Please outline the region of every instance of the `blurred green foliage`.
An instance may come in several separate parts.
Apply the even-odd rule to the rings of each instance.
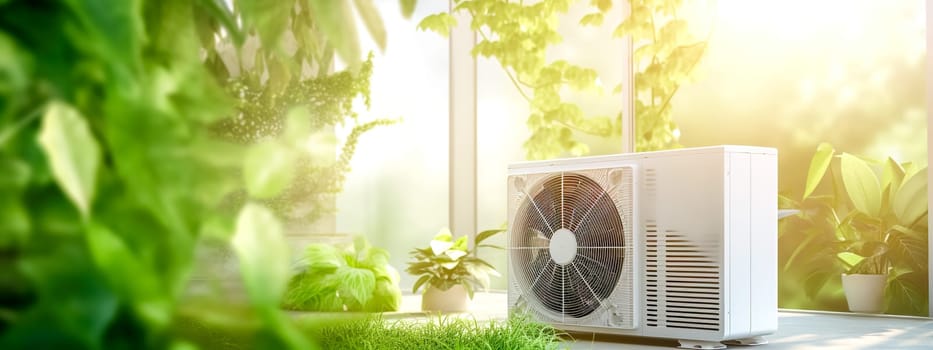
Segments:
[[[863,159],[847,153],[837,155],[832,146],[825,143],[819,146],[811,161],[803,196],[800,202],[781,195],[781,207],[799,209],[800,213],[782,220],[780,225],[779,246],[787,248],[780,251],[780,297],[784,307],[800,293],[799,282],[814,308],[829,308],[845,311],[844,297],[840,293],[839,281],[841,274],[888,274],[888,282],[885,294],[886,312],[922,316],[927,315],[927,244],[928,238],[927,167],[908,163],[898,163],[890,158],[882,162]],[[829,183],[828,193],[820,193],[817,189],[821,182]]]
[[[235,35],[217,35],[225,22],[206,16],[199,17],[198,28],[205,51],[205,63],[218,81],[222,82],[229,95],[236,97],[234,116],[213,124],[212,130],[230,141],[242,144],[259,144],[289,132],[295,133],[294,148],[300,150],[310,147],[311,151],[291,152],[290,156],[280,148],[265,145],[266,154],[280,157],[261,156],[256,159],[280,160],[254,169],[269,169],[277,165],[289,168],[294,176],[279,181],[284,187],[273,196],[263,196],[263,202],[287,221],[309,225],[324,215],[335,212],[334,194],[341,192],[359,136],[377,126],[392,124],[391,120],[381,119],[360,124],[353,106],[355,101],[360,99],[368,110],[370,103],[370,78],[372,74],[372,54],[363,63],[359,59],[359,45],[356,35],[354,11],[360,15],[366,28],[380,49],[385,49],[386,31],[373,3],[369,0],[349,1],[316,1],[293,0],[276,2],[271,5],[244,3],[232,10],[235,17],[242,12],[259,23],[266,23],[282,33],[276,35],[259,33],[241,38]],[[335,161],[337,141],[334,135],[334,126],[345,126],[350,121],[352,129]],[[263,6],[271,15],[252,15],[254,6]],[[347,65],[343,70],[335,72],[337,55]],[[248,198],[241,193],[232,199],[232,203],[240,204]],[[269,42],[280,42],[280,45],[261,45]],[[313,136],[309,141],[307,128]]]
[[[320,24],[318,40],[358,70],[360,66],[359,47],[354,28],[355,18],[348,2],[309,0],[262,3],[252,0],[233,1],[233,11],[221,0],[109,1],[0,1],[0,219],[0,348],[192,348],[191,339],[172,325],[181,317],[208,319],[217,315],[209,309],[189,306],[181,301],[193,263],[195,246],[203,239],[219,239],[229,243],[238,257],[251,317],[259,323],[250,335],[261,348],[308,348],[312,345],[277,308],[289,276],[289,248],[283,237],[281,221],[263,200],[283,194],[295,168],[288,164],[306,151],[303,141],[313,130],[305,119],[317,111],[295,111],[287,132],[268,135],[262,142],[234,142],[216,130],[236,115],[239,97],[226,90],[202,50],[229,38],[238,48],[254,33],[262,48],[284,52],[288,28],[299,13],[312,17],[302,20]],[[357,0],[352,3],[375,39],[384,42],[384,30],[369,1]],[[226,199],[245,188],[245,200],[234,205]],[[270,73],[269,85],[279,86],[281,76]],[[300,8],[314,8],[314,12],[294,12]]]
[[[388,263],[389,253],[384,249],[372,247],[364,237],[358,235],[351,246],[344,247],[327,244],[312,244],[306,247],[304,255],[299,261],[298,272],[290,280],[288,288],[282,302],[283,307],[294,310],[319,311],[357,311],[374,312],[397,311],[401,303],[401,292],[398,285],[400,276],[396,270]]]

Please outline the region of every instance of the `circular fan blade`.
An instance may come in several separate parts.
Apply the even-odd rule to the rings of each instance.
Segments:
[[[510,242],[510,259],[517,267],[516,272],[520,287],[548,309],[566,316],[579,318],[591,314],[610,295],[621,276],[623,261],[622,249],[624,244],[622,219],[610,195],[597,183],[584,175],[573,173],[565,173],[548,177],[535,187],[518,209],[513,220]],[[548,242],[557,230],[572,232],[577,245],[576,252],[572,259],[554,261]]]

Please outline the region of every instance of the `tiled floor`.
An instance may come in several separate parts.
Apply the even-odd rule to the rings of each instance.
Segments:
[[[790,311],[782,311],[779,315],[779,325],[777,333],[765,337],[770,343],[766,345],[751,347],[730,346],[730,348],[744,348],[766,350],[791,349],[796,350],[825,349],[933,349],[933,319],[921,318],[865,316],[842,313],[825,313]],[[604,336],[589,334],[573,334],[574,340],[568,340],[567,344],[570,349],[591,349],[595,350],[612,349],[657,349],[672,348],[678,345],[676,341],[641,338]],[[506,296],[502,293],[478,293],[474,302],[473,317],[480,319],[504,319],[506,315]],[[395,314],[398,317],[407,317],[420,315],[420,296],[404,296],[401,311]]]

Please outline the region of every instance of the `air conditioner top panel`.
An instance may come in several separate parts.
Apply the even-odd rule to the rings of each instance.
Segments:
[[[777,150],[773,148],[752,146],[721,145],[714,146],[645,152],[571,158],[535,161],[528,161],[511,163],[508,167],[509,175],[537,173],[549,171],[606,168],[623,165],[639,159],[650,158],[658,158],[674,156],[683,156],[693,154],[710,154],[741,153],[773,155],[777,155]]]

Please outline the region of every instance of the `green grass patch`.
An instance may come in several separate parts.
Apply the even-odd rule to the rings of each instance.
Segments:
[[[456,315],[387,319],[380,314],[345,312],[323,313],[291,313],[290,321],[320,349],[416,350],[421,349],[564,349],[560,336],[564,334],[548,325],[536,322],[526,317],[514,316],[508,320],[495,320],[479,321],[468,315]],[[175,335],[202,349],[252,349],[265,348],[269,337],[260,318],[250,306],[202,300],[180,308],[172,328]]]
[[[478,321],[474,319],[452,316],[442,316],[425,319],[405,319],[387,320],[377,316],[372,316],[314,328],[310,332],[322,349],[367,349],[371,350],[386,349],[400,350],[433,349],[553,349],[562,348],[558,331],[549,326],[520,317],[514,317],[506,321]]]

